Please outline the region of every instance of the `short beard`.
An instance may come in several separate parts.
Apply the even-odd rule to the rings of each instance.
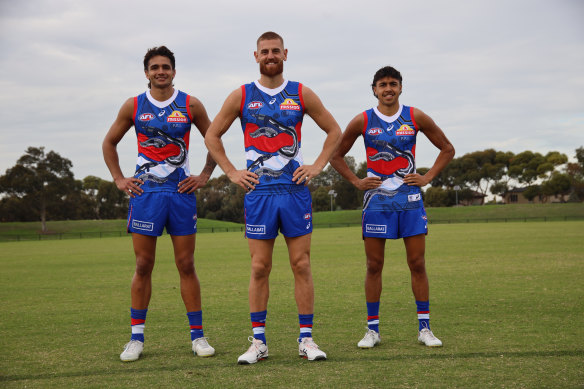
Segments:
[[[268,70],[266,64],[264,63],[260,63],[260,74],[270,77],[273,77],[279,75],[283,73],[283,61],[281,61],[275,69]]]

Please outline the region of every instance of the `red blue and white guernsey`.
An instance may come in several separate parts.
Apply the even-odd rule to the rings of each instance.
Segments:
[[[277,188],[277,186],[298,187],[304,187],[292,181],[293,172],[304,163],[301,152],[301,129],[304,112],[304,106],[301,83],[286,80],[279,88],[273,89],[265,88],[257,81],[242,86],[242,98],[240,110],[240,118],[244,137],[247,165],[247,169],[257,174],[260,182],[255,189],[256,193]]]
[[[161,102],[154,99],[149,90],[134,98],[134,123],[138,145],[138,154],[136,170],[134,176],[144,181],[142,188],[144,192],[177,191],[178,183],[190,175],[188,153],[191,124],[189,106],[190,95],[175,89],[174,94],[167,101]]]
[[[381,177],[382,183],[380,187],[366,191],[364,195],[363,211],[399,211],[419,208],[423,206],[421,194],[421,189],[417,186],[411,186],[404,184],[403,179],[407,174],[415,173],[415,157],[416,137],[419,130],[413,116],[413,107],[400,105],[398,112],[390,117],[383,114],[375,107],[363,112],[365,122],[362,135],[363,135],[367,158],[367,175]]]

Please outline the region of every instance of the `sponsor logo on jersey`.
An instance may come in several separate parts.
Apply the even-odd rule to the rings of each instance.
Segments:
[[[148,222],[136,220],[132,220],[132,227],[135,229],[147,231],[153,231],[153,224],[152,222]]]
[[[379,128],[372,128],[367,131],[367,133],[368,135],[375,136],[379,135],[383,133],[383,129]]]
[[[167,118],[167,122],[172,123],[186,123],[188,122],[188,118],[183,115],[180,111],[176,111],[175,109]]]
[[[277,98],[272,98],[269,103],[271,105],[275,103],[276,99]]]
[[[263,102],[259,101],[253,101],[249,103],[247,107],[249,109],[259,109],[263,107],[264,106]]]
[[[266,234],[266,229],[265,225],[252,225],[246,224],[246,231],[247,233],[256,234]]]
[[[399,136],[411,136],[415,135],[415,130],[410,127],[409,125],[405,124],[404,124],[396,131],[396,135]]]
[[[150,113],[144,113],[140,115],[139,118],[140,121],[149,121],[153,119],[154,119],[154,114]]]
[[[285,99],[280,105],[280,109],[283,110],[291,110],[300,111],[301,108],[300,107],[293,99],[287,98],[289,99]]]
[[[421,195],[419,192],[418,194],[408,195],[408,202],[413,202],[421,200]]]
[[[306,220],[310,220],[311,216],[311,215],[310,213],[306,213],[304,216],[305,221]]]
[[[386,233],[386,225],[366,224],[366,232],[371,233]]]

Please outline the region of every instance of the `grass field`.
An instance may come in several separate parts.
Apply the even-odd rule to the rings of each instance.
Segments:
[[[430,223],[503,221],[584,220],[584,203],[571,203],[557,204],[548,204],[487,205],[483,206],[426,208]],[[40,222],[20,222],[0,223],[0,241],[27,240],[40,240],[119,236],[125,236],[126,220],[72,220],[68,221],[47,221],[48,234],[40,234]],[[361,210],[347,210],[345,211],[323,212],[313,213],[315,227],[351,226],[361,224]],[[198,219],[198,229],[200,233],[223,231],[243,231],[241,224],[216,220]]]
[[[493,205],[458,207],[434,207],[426,208],[426,210],[430,223],[461,222],[510,221],[536,220],[540,221],[545,219],[550,220],[580,220],[584,219],[584,203],[557,203],[555,204],[523,204],[501,205]],[[342,210],[344,211],[324,212],[319,212],[314,214],[314,220],[315,226],[352,224],[361,224],[361,210]]]
[[[366,318],[363,287],[364,261],[359,226],[314,230],[312,258],[316,297],[314,338],[330,358],[323,362],[309,362],[298,357],[295,339],[298,334],[297,314],[292,292],[293,282],[282,238],[276,243],[267,325],[270,359],[256,365],[237,366],[236,358],[248,348],[247,336],[251,334],[247,298],[249,275],[249,256],[245,239],[239,232],[201,234],[197,237],[196,266],[202,286],[205,334],[217,351],[216,357],[204,359],[192,356],[186,316],[180,297],[169,237],[160,238],[157,263],[154,273],[153,295],[146,325],[146,349],[140,361],[123,364],[118,356],[129,337],[129,284],[134,269],[130,238],[117,238],[1,243],[0,259],[0,388],[126,387],[151,388],[214,387],[313,387],[472,388],[495,387],[515,388],[584,387],[584,331],[581,324],[584,313],[584,284],[583,221],[564,222],[442,224],[431,226],[427,242],[427,264],[431,285],[431,314],[433,331],[444,341],[444,348],[430,349],[416,343],[417,319],[401,241],[388,244],[380,315],[382,343],[373,350],[360,350],[355,345],[365,332]]]
[[[48,233],[41,234],[40,228],[41,226],[40,222],[16,222],[0,223],[0,242],[4,241],[25,240],[51,240],[87,238],[106,237],[114,237],[127,236],[126,228],[127,220],[81,220],[51,221],[47,222]],[[199,219],[197,223],[199,232],[234,231],[244,230],[241,224],[231,222],[205,219]]]

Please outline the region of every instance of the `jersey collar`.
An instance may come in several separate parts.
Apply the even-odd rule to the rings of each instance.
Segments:
[[[146,91],[146,96],[149,101],[155,106],[159,108],[163,108],[168,106],[169,105],[175,100],[177,96],[179,91],[176,89],[174,89],[174,92],[172,96],[167,100],[163,102],[157,100],[152,97],[150,89]]]
[[[373,108],[376,115],[380,117],[383,120],[388,123],[392,123],[393,122],[399,118],[401,114],[403,109],[403,106],[400,102],[399,108],[396,114],[395,114],[390,117],[383,114],[379,111],[377,107]]]
[[[287,86],[288,80],[284,79],[284,82],[277,88],[273,89],[267,88],[263,86],[259,83],[259,80],[254,81],[254,83],[258,89],[259,89],[263,92],[271,96],[274,96],[281,92]]]

